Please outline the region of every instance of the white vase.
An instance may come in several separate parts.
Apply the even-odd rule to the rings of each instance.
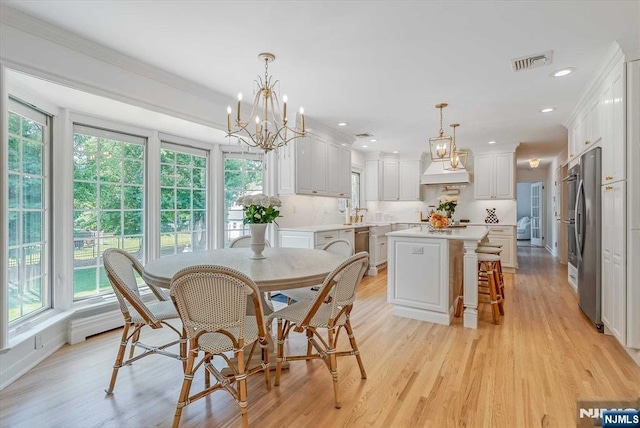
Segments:
[[[254,254],[249,258],[255,260],[264,259],[265,257],[262,253],[266,246],[265,236],[266,230],[268,223],[257,223],[253,224],[249,224],[250,229],[251,233],[251,240],[250,247]]]

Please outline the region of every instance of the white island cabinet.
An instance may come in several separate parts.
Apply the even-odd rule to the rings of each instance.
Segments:
[[[489,232],[488,228],[483,226],[470,226],[466,228],[449,229],[445,232],[429,232],[426,226],[388,233],[388,284],[387,294],[388,300],[394,307],[393,311],[394,315],[447,325],[451,323],[455,301],[460,287],[464,282],[464,308],[463,323],[465,327],[477,328],[478,312],[478,293],[477,280],[478,274],[476,249],[479,242],[485,238]]]

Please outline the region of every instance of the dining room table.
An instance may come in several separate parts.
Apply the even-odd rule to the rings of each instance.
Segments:
[[[169,289],[174,275],[182,269],[199,265],[219,265],[238,270],[253,280],[261,292],[264,316],[267,317],[275,310],[270,299],[265,299],[265,294],[280,290],[321,285],[328,274],[345,261],[345,257],[326,251],[318,249],[285,248],[279,247],[267,247],[263,252],[265,259],[252,259],[253,253],[249,247],[216,249],[196,252],[180,253],[159,258],[150,262],[145,265],[142,276],[145,282],[158,287]],[[269,334],[270,361],[275,361],[275,350],[273,338]],[[246,305],[248,313],[252,313],[254,308],[250,305]],[[282,368],[287,368],[289,364],[285,364]]]

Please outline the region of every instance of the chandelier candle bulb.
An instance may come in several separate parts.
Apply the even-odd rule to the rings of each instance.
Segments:
[[[304,112],[304,108],[302,107],[301,106],[299,110],[301,117],[302,132],[304,135],[305,131],[305,125]]]
[[[284,95],[283,98],[283,120],[286,124],[287,120],[287,103],[288,99],[287,95]]]
[[[230,106],[228,106],[227,109],[227,118],[228,132],[231,132],[231,116],[232,110]]]
[[[243,98],[242,93],[238,93],[238,97],[237,95],[238,100],[237,117],[237,123],[240,123],[241,118],[241,114],[240,110],[242,98]]]

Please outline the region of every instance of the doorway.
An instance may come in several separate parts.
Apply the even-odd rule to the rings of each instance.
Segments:
[[[544,227],[543,223],[544,219],[544,193],[543,195],[544,187],[542,182],[521,182],[517,184],[517,246],[538,246],[542,247],[544,243],[543,233]]]

